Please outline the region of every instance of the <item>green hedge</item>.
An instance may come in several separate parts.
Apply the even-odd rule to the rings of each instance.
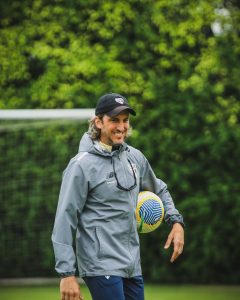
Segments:
[[[141,149],[145,154],[149,154],[145,142],[146,133],[152,133],[150,147],[152,155],[160,158],[153,160],[150,154],[150,161],[158,176],[167,181],[178,208],[184,214],[186,225],[186,243],[184,255],[173,266],[169,262],[171,251],[162,250],[170,228],[166,225],[162,225],[158,231],[141,236],[142,263],[146,280],[153,282],[177,282],[238,283],[239,278],[238,257],[239,250],[238,243],[238,235],[233,233],[238,223],[238,216],[240,212],[239,198],[238,194],[239,190],[238,180],[231,177],[233,171],[239,172],[235,165],[240,148],[239,141],[239,132],[235,132],[235,142],[233,132],[225,142],[225,149],[220,143],[218,153],[211,153],[212,146],[217,144],[217,136],[209,144],[199,145],[196,152],[197,159],[192,159],[193,147],[183,147],[181,151],[177,141],[171,145],[171,151],[168,150],[169,144],[165,138],[155,139],[157,127],[153,125],[151,130],[141,129],[135,130],[130,142]],[[0,164],[2,170],[0,174],[0,185],[1,205],[0,211],[1,221],[0,229],[1,241],[0,247],[1,259],[1,277],[43,276],[54,276],[54,261],[52,247],[50,239],[61,180],[61,175],[70,158],[76,154],[81,135],[87,129],[87,124],[71,123],[56,124],[52,121],[47,123],[30,123],[2,126],[0,138]],[[174,159],[173,154],[177,148],[182,157],[181,161],[177,155]],[[163,129],[159,128],[159,136],[161,137]],[[231,147],[231,143],[235,144],[235,150]],[[140,122],[140,116],[134,123]],[[137,137],[138,133],[144,132]],[[200,155],[203,150],[205,154]]]
[[[0,108],[77,108],[94,107],[99,96],[106,92],[115,91],[126,95],[139,114],[133,121],[134,128],[131,144],[142,150],[149,159],[157,175],[166,181],[178,207],[185,217],[186,227],[186,243],[184,255],[173,265],[169,264],[170,253],[162,250],[168,231],[165,225],[157,232],[142,237],[142,261],[146,280],[158,282],[240,283],[238,234],[240,206],[239,191],[240,110],[239,61],[240,54],[239,47],[240,13],[238,1],[209,0],[193,1],[178,0],[138,1],[85,1],[81,0],[69,1],[60,0],[51,2],[42,0],[27,1],[13,1],[8,5],[0,4]],[[49,239],[62,171],[68,160],[77,150],[81,130],[71,125],[69,129],[45,127],[38,131],[1,130],[1,180],[0,193],[2,204],[0,209],[1,215],[1,277],[53,275],[53,258]],[[24,177],[29,178],[30,185],[20,181]],[[29,157],[28,161],[21,161],[20,157]],[[31,227],[36,231],[36,235],[30,232]],[[54,178],[49,179],[54,172]],[[32,150],[36,146],[41,148]]]

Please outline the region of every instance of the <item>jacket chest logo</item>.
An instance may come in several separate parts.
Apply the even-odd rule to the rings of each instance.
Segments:
[[[134,176],[135,173],[136,179],[137,177],[137,168],[136,164],[133,163],[131,168],[130,164],[128,168],[132,176]],[[134,171],[134,174],[133,173]]]
[[[108,184],[115,183],[115,179],[114,172],[111,172],[107,174],[106,179],[106,183]]]
[[[109,175],[108,173],[106,179],[108,180],[114,178],[114,172],[110,172]]]
[[[129,173],[134,177],[134,173],[136,178],[137,178],[137,168],[136,164],[130,164],[132,165],[128,165],[127,170],[128,168]],[[112,172],[109,172],[106,176],[106,180],[108,183],[111,182],[115,181],[115,178],[113,170]]]

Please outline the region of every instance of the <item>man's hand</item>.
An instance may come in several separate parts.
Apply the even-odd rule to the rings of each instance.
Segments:
[[[183,251],[184,241],[184,230],[181,224],[179,223],[175,223],[173,226],[171,231],[165,244],[164,249],[168,249],[170,246],[172,242],[174,247],[174,248],[172,256],[170,260],[172,262],[174,262]]]
[[[80,289],[79,285],[75,276],[70,276],[68,277],[62,278],[60,282],[60,288],[61,300],[82,300],[84,299],[80,291]]]

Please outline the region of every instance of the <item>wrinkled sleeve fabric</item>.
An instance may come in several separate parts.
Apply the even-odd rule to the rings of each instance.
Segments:
[[[156,177],[148,161],[145,157],[146,156],[142,155],[141,165],[140,182],[140,188],[142,191],[145,190],[151,191],[158,195],[162,201],[164,206],[165,211],[165,215],[164,218],[166,222],[168,225],[172,225],[177,222],[182,224],[184,227],[184,223],[182,215],[179,212],[175,207],[173,200],[167,188],[167,184],[160,179]]]
[[[72,159],[63,174],[63,177],[60,192],[57,209],[52,236],[52,240],[56,262],[55,269],[60,276],[67,276],[74,275],[76,271],[76,255],[73,247],[73,243],[78,223],[78,218],[82,211],[87,198],[88,190],[88,183],[85,177],[79,161],[79,159]]]

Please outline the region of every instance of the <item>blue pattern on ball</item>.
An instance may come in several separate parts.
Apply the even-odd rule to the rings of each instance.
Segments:
[[[139,214],[141,219],[145,221],[143,222],[150,225],[152,225],[156,224],[161,217],[163,212],[162,213],[162,208],[159,202],[153,199],[148,199],[148,200],[144,202],[141,206],[139,210]]]

